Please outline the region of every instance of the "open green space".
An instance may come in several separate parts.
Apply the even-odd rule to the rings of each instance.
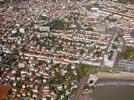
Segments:
[[[81,64],[80,67],[80,75],[83,76],[90,76],[88,75],[93,74],[97,73],[96,67],[95,67],[91,65],[85,64]]]
[[[124,53],[122,53],[123,60],[124,59],[129,60],[134,60],[134,48],[129,47],[127,47]]]
[[[63,30],[65,27],[65,22],[62,20],[54,20],[50,22],[46,25],[49,25],[51,29]]]

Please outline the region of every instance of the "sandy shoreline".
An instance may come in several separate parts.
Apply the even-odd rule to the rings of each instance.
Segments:
[[[97,73],[98,78],[101,80],[108,80],[106,79],[111,80],[134,80],[134,73],[123,72],[115,73],[102,72],[98,72],[100,73]]]

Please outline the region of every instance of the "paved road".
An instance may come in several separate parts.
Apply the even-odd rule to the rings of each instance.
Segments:
[[[127,14],[122,13],[120,12],[114,11],[107,9],[103,8],[105,9],[100,9],[103,11],[115,14],[125,17],[131,18],[134,19],[134,16]]]
[[[129,85],[134,86],[134,80],[113,80],[115,79],[111,80],[107,79],[108,80],[99,80],[96,85],[96,86],[100,86],[113,85]]]
[[[121,37],[121,41],[119,42],[122,42],[121,48],[121,52],[125,52],[124,51],[126,47],[126,44],[124,39],[125,38]],[[121,59],[121,55],[118,53],[120,52],[118,52],[115,63],[114,64],[115,67],[117,67],[120,59]]]
[[[85,78],[82,78],[80,81],[79,85],[77,89],[78,89],[75,94],[74,98],[71,100],[92,100],[91,95],[92,94],[83,94],[82,88],[84,84],[85,85],[86,85],[88,78],[89,77]]]

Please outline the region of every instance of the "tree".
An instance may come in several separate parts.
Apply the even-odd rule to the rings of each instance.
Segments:
[[[134,0],[129,0],[130,3],[134,4]]]
[[[83,50],[85,49],[80,49],[80,55],[83,55],[85,51]]]
[[[8,95],[11,95],[12,93],[12,89],[11,89],[8,91]]]

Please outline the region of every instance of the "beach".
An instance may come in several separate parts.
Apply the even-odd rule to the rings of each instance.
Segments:
[[[113,80],[134,80],[134,73],[124,72],[113,73],[103,72],[99,72],[98,74],[97,72],[97,77],[101,80],[108,80],[106,79]]]

